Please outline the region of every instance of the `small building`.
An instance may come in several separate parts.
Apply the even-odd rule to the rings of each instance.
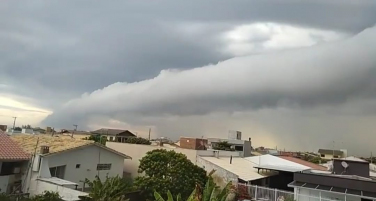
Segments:
[[[201,150],[206,150],[208,145],[208,140],[206,139],[201,138],[197,138],[181,137],[180,140],[179,144],[180,148],[188,149]]]
[[[123,142],[124,142],[129,138],[137,137],[137,136],[128,130],[115,129],[111,129],[101,128],[102,129],[96,130],[91,132],[92,135],[97,135],[106,136],[108,141]]]
[[[294,181],[288,185],[294,189],[294,192],[300,195],[294,200],[299,201],[322,200],[340,200],[355,201],[376,200],[376,181],[369,177],[369,162],[337,159],[333,159],[333,166],[329,168],[331,172],[314,171],[313,170],[294,173]]]
[[[319,149],[318,152],[319,153],[321,158],[324,159],[331,160],[329,159],[339,158],[343,158],[347,157],[347,150],[340,150],[324,149]]]
[[[215,149],[215,148],[219,143],[223,142],[227,142],[230,146],[232,150],[239,152],[241,157],[247,157],[252,155],[252,149],[251,138],[250,138],[247,140],[242,140],[242,133],[239,131],[232,131],[230,130],[228,135],[228,139],[212,138],[208,138],[208,143],[209,149]]]
[[[34,159],[31,167],[32,171],[31,174],[34,181],[51,183],[55,182],[54,184],[64,183],[71,186],[74,185],[74,189],[81,189],[87,187],[84,183],[85,179],[94,180],[97,175],[103,180],[107,177],[118,176],[122,177],[124,172],[123,167],[124,163],[124,159],[130,159],[130,157],[93,141],[73,138],[69,136],[31,135],[20,134],[11,137],[26,153],[33,154]],[[30,185],[30,192],[41,192],[37,185]]]
[[[22,187],[22,182],[25,178],[25,174],[23,174],[31,157],[32,156],[25,152],[19,147],[17,143],[12,140],[9,136],[2,131],[0,131],[0,189],[0,193],[10,193],[14,194],[21,191]]]

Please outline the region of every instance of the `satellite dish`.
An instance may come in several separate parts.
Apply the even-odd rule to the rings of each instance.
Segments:
[[[344,161],[342,161],[341,164],[345,169],[348,168],[349,165]]]

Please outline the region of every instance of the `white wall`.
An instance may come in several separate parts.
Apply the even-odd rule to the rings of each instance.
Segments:
[[[146,155],[147,152],[152,150],[159,149],[174,150],[175,152],[185,154],[189,160],[196,164],[196,160],[197,150],[186,149],[178,148],[164,147],[149,145],[132,144],[126,143],[110,142],[106,142],[106,146],[127,155],[133,158],[131,159],[133,160],[125,160],[124,163],[124,170],[129,173],[130,173],[132,177],[134,177],[138,176],[138,167],[140,163],[139,160]]]
[[[215,175],[214,173],[213,177],[221,178],[221,179],[216,181],[217,185],[224,187],[228,182],[232,181],[234,183],[232,184],[237,184],[238,180],[238,176],[237,175],[222,168],[212,163],[205,160],[200,157],[197,157],[197,165],[202,168],[206,170],[208,172],[212,172],[210,171],[215,170]]]
[[[101,148],[93,145],[94,146],[90,146],[54,155],[43,157],[43,163],[47,163],[49,168],[59,166],[66,165],[65,172],[64,180],[72,181],[79,184],[79,188],[82,187],[82,182],[86,179],[93,180],[98,173],[101,179],[105,179],[106,175],[110,176],[115,176],[119,175],[121,178],[123,175],[123,170],[124,158],[111,152]],[[108,163],[112,164],[110,170],[105,170],[97,171],[96,169],[98,163]],[[80,168],[76,168],[76,164],[80,164]]]
[[[89,194],[79,191],[77,191],[73,189],[49,183],[43,181],[35,180],[33,186],[35,186],[32,191],[30,191],[31,196],[41,194],[45,191],[51,191],[59,193],[60,196],[65,200],[79,200],[78,196],[86,196]]]
[[[8,188],[9,180],[9,176],[0,176],[0,193],[6,193],[6,192]]]

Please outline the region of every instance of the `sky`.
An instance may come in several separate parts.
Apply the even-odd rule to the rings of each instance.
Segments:
[[[226,138],[229,130],[241,130],[244,139],[251,137],[254,146],[275,147],[286,150],[316,151],[320,148],[348,149],[350,155],[369,155],[371,151],[376,152],[374,145],[376,138],[376,58],[376,2],[372,0],[309,0],[303,1],[291,0],[185,1],[107,1],[92,0],[40,1],[24,2],[7,0],[0,5],[0,123],[13,125],[13,117],[17,117],[16,125],[48,126],[71,129],[75,123],[79,130],[90,130],[104,127],[128,129],[143,137],[147,137],[148,129],[152,129],[152,137],[162,136],[177,139],[181,136]]]

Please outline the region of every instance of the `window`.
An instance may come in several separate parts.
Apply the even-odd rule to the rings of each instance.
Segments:
[[[80,164],[76,164],[76,169],[80,168]]]
[[[111,168],[111,164],[97,164],[97,170],[110,170]]]
[[[325,154],[321,154],[321,157],[325,157]]]
[[[50,172],[52,177],[56,177],[59,178],[64,179],[65,170],[66,166],[65,165],[63,166],[59,166],[50,168]]]
[[[14,170],[16,169],[14,168],[18,168],[21,167],[21,163],[17,162],[3,162],[0,168],[0,175],[10,175],[15,174]]]
[[[340,157],[335,155],[334,158],[338,158]]]

